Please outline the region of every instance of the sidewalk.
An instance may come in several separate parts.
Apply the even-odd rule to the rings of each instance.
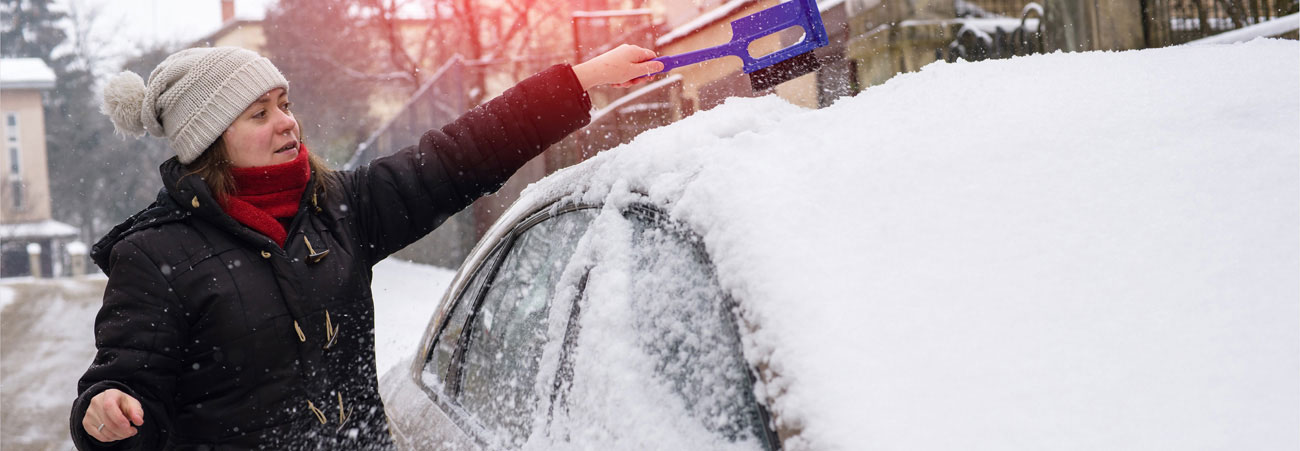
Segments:
[[[32,450],[71,450],[72,444],[68,437],[69,410],[76,393],[76,381],[94,358],[93,323],[101,301],[106,279],[99,277],[52,279],[8,279],[0,282],[0,370],[0,449],[7,451]]]

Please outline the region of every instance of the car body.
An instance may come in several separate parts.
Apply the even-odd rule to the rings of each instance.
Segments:
[[[1295,41],[1260,40],[1245,44],[1105,53],[1057,54],[971,64],[934,64],[821,110],[803,110],[775,98],[735,99],[548,177],[525,191],[483,238],[454,278],[410,363],[388,373],[381,384],[396,441],[408,449],[1021,449],[1283,448],[1295,445],[1294,426],[1300,419],[1300,331],[1294,319],[1300,317],[1300,109]]]

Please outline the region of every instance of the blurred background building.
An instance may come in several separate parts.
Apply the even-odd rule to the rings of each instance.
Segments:
[[[62,275],[66,261],[64,244],[76,237],[78,230],[74,227],[52,219],[48,169],[46,155],[46,135],[42,94],[55,86],[55,73],[40,58],[0,58],[0,114],[3,118],[3,135],[4,151],[0,155],[0,222],[0,277],[30,276],[43,277]]]

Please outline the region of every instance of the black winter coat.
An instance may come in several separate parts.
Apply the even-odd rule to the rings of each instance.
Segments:
[[[94,260],[110,276],[95,327],[97,357],[81,379],[70,419],[73,441],[79,449],[384,449],[392,447],[376,378],[371,271],[373,264],[421,237],[480,196],[498,189],[522,164],[589,121],[590,102],[569,66],[559,65],[539,73],[441,129],[427,132],[417,144],[354,171],[338,172],[332,185],[313,175],[290,225],[285,249],[222,212],[205,183],[185,173],[174,157],[160,166],[164,187],[155,203],[112,230],[93,249]],[[84,432],[81,422],[92,396],[114,387],[142,401],[145,421],[136,437],[104,445]]]

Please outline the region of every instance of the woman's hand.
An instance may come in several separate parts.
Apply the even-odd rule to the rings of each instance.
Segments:
[[[83,428],[95,439],[105,443],[121,440],[135,436],[138,432],[135,426],[141,426],[143,422],[143,410],[139,401],[117,389],[109,389],[93,397],[82,422]]]
[[[646,75],[655,73],[663,70],[664,66],[662,62],[648,61],[656,57],[655,52],[635,45],[623,44],[616,48],[577,65],[573,69],[581,84],[584,91],[597,86],[608,84],[616,84],[622,86],[628,86],[635,84],[634,79]]]

